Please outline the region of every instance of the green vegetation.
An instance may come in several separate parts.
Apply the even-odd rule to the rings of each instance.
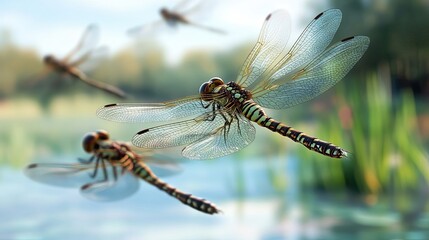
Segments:
[[[334,111],[339,115],[331,115],[328,120],[328,126],[319,126],[315,134],[319,137],[323,136],[335,143],[342,143],[350,153],[349,159],[343,160],[321,158],[312,153],[305,151],[300,151],[301,158],[306,160],[301,162],[301,174],[303,186],[320,187],[324,189],[341,189],[345,187],[350,190],[370,194],[386,193],[392,190],[402,192],[420,190],[422,182],[429,183],[429,165],[418,131],[416,109],[413,94],[409,91],[404,91],[395,102],[390,93],[390,79],[383,79],[382,75],[370,75],[365,83],[366,91],[355,91],[347,89],[343,86],[339,94],[340,103]],[[358,83],[354,81],[355,88]]]
[[[346,82],[336,87],[338,93],[333,97],[331,91],[312,102],[288,110],[272,112],[276,118],[292,125],[296,128],[346,147],[351,153],[350,159],[346,161],[330,160],[293,145],[275,134],[258,135],[257,141],[265,146],[258,151],[254,149],[246,150],[254,154],[285,154],[288,147],[287,154],[296,149],[302,159],[301,174],[303,185],[337,189],[345,187],[362,192],[375,194],[387,190],[392,182],[404,189],[413,189],[420,178],[429,179],[422,145],[418,144],[419,134],[416,109],[412,92],[406,90],[392,96],[390,71],[382,76],[369,74],[365,81],[356,77],[347,76]],[[2,113],[1,120],[3,126],[0,137],[2,162],[20,166],[31,157],[45,144],[49,152],[70,152],[70,147],[79,146],[80,138],[84,131],[77,133],[69,128],[63,133],[64,120],[76,129],[82,128],[90,131],[109,124],[96,118],[94,112],[100,106],[115,101],[97,91],[77,82],[64,82],[62,87],[56,88],[49,83],[53,81],[59,82],[63,79],[51,74],[46,81],[39,81],[35,88],[25,88],[27,82],[32,80],[31,76],[37,76],[41,70],[40,61],[33,51],[20,49],[7,40],[0,48],[0,58],[2,62],[2,80],[0,84],[0,95],[7,99],[1,108]],[[220,76],[227,81],[234,80],[251,45],[235,48],[228,52],[214,53],[202,51],[189,52],[178,65],[172,66],[167,64],[159,48],[153,43],[145,43],[152,48],[141,48],[140,44],[121,51],[103,62],[92,72],[91,76],[119,86],[141,101],[161,101],[194,94],[201,83],[214,76]],[[280,186],[276,173],[272,172],[270,176],[275,186]],[[23,146],[27,146],[25,151],[20,151],[19,156],[11,156]],[[124,135],[127,140],[134,131],[127,129],[128,135]],[[310,123],[306,119],[314,119],[317,115],[318,120]],[[42,94],[35,90],[39,88],[44,90]],[[144,52],[133,51],[134,47]],[[113,124],[114,128],[122,128]]]
[[[424,126],[429,126],[427,105],[429,66],[427,31],[416,31],[417,27],[426,29],[429,22],[421,12],[427,12],[420,1],[385,1],[376,6],[371,1],[330,1],[341,7],[345,16],[343,25],[351,28],[340,28],[339,36],[349,36],[348,29],[353,29],[353,33],[371,36],[371,46],[363,58],[342,83],[315,100],[287,110],[269,112],[273,117],[309,134],[334,143],[348,150],[351,154],[347,160],[330,159],[307,149],[265,129],[258,130],[256,141],[247,148],[234,155],[238,159],[234,164],[235,174],[231,185],[238,199],[245,198],[246,181],[243,166],[248,158],[260,158],[265,160],[268,181],[272,183],[274,193],[282,196],[289,185],[286,174],[278,169],[289,161],[289,156],[298,156],[297,175],[302,189],[333,193],[351,192],[364,197],[367,204],[376,204],[377,200],[389,198],[394,209],[411,213],[412,196],[424,194],[429,182],[429,167],[427,154],[429,135]],[[0,44],[0,164],[21,168],[32,160],[64,155],[75,155],[80,152],[85,156],[80,148],[80,141],[84,133],[98,129],[108,129],[114,138],[126,140],[142,128],[141,124],[118,124],[98,119],[94,113],[98,107],[116,100],[78,82],[49,75],[29,88],[30,84],[42,71],[41,57],[32,50],[19,48],[13,44],[7,34],[3,32]],[[167,64],[161,48],[152,42],[142,42],[131,46],[103,61],[89,75],[94,78],[121,87],[133,97],[128,101],[163,101],[196,94],[199,86],[213,76],[220,76],[226,81],[234,81],[252,45],[241,46],[225,52],[215,53],[203,50],[190,52],[176,65]],[[406,16],[398,18],[399,9],[404,9]],[[392,206],[378,206],[384,210]],[[270,161],[280,157],[281,162]]]

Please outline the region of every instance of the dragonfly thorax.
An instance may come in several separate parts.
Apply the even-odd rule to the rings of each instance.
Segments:
[[[54,56],[49,54],[49,55],[44,56],[43,61],[48,64],[54,62],[52,61],[56,61],[55,60]]]
[[[59,62],[53,55],[49,54],[49,55],[44,56],[43,60],[45,64],[46,64],[50,66],[54,66],[58,65],[58,61]]]
[[[226,98],[228,103],[231,104],[238,106],[242,105],[242,104],[248,100],[250,100],[252,96],[250,92],[243,88],[241,86],[234,82],[228,82],[230,83],[226,84],[223,90],[225,94],[225,98]]]
[[[221,78],[215,77],[206,82],[200,86],[199,92],[202,100],[207,101],[215,101],[221,105],[226,106],[226,105],[231,106],[235,105],[236,106],[240,105],[251,98],[251,93],[243,88],[235,82],[230,82],[226,84],[224,82]]]
[[[54,57],[53,55],[46,55],[43,59],[44,63],[48,66],[53,68],[57,71],[62,72],[67,72],[69,67],[68,65]]]

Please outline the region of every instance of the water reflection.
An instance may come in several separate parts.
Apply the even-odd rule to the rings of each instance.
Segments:
[[[189,161],[186,165],[185,171],[180,175],[169,177],[168,181],[198,195],[203,195],[217,203],[225,213],[217,216],[207,216],[186,207],[146,184],[142,184],[140,191],[128,199],[110,203],[95,203],[85,199],[75,191],[52,187],[33,182],[24,176],[22,171],[7,169],[1,171],[0,191],[4,197],[0,198],[0,238],[51,239],[97,239],[101,238],[114,239],[278,239],[359,239],[401,238],[424,239],[429,233],[426,226],[429,222],[428,214],[421,215],[415,222],[407,225],[402,216],[389,206],[389,198],[380,199],[376,205],[372,206],[365,205],[359,196],[343,193],[327,192],[323,194],[298,188],[295,168],[300,161],[294,158],[280,159],[252,159],[240,160],[229,157],[213,161]],[[270,167],[284,174],[287,187],[282,192],[273,188]],[[243,179],[239,180],[236,175],[238,169],[242,170]],[[241,197],[237,197],[237,189],[241,189]],[[414,196],[402,196],[409,199]],[[240,182],[244,183],[238,188]],[[246,164],[236,164],[242,162]]]

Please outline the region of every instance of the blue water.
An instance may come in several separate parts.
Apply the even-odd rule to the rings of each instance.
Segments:
[[[80,195],[78,189],[67,189],[41,184],[28,179],[21,171],[6,169],[0,170],[0,239],[262,239],[266,240],[283,239],[427,239],[429,222],[428,215],[417,221],[417,227],[404,227],[399,214],[393,211],[382,211],[353,206],[349,206],[347,202],[329,202],[318,196],[304,197],[302,191],[297,186],[295,169],[299,161],[293,158],[287,159],[255,159],[239,160],[230,157],[208,161],[188,161],[183,166],[184,172],[162,179],[183,191],[210,200],[223,210],[222,214],[212,216],[201,213],[185,205],[154,187],[142,181],[139,191],[127,199],[114,202],[93,202]],[[284,174],[285,191],[275,190],[271,181],[272,177],[267,170],[267,166]],[[302,198],[306,199],[306,204],[302,203]]]
[[[264,161],[250,160],[241,165],[245,186],[237,191],[236,176],[237,165],[233,159],[224,158],[219,160],[207,161],[191,161],[183,165],[184,171],[176,175],[162,179],[181,190],[209,200],[222,209],[223,214],[211,216],[199,212],[183,204],[152,186],[142,182],[139,191],[129,198],[114,202],[103,203],[90,201],[80,195],[78,189],[69,189],[49,186],[30,180],[20,171],[4,169],[0,172],[0,239],[147,239],[226,239],[230,238],[259,239],[269,232],[276,223],[275,215],[278,204],[265,170]],[[241,191],[243,200],[237,201],[237,193]]]

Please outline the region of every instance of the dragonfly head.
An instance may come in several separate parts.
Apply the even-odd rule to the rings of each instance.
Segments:
[[[53,63],[55,60],[54,56],[50,54],[48,55],[46,55],[43,59],[44,63],[49,64]]]
[[[91,153],[98,149],[99,148],[99,144],[98,141],[102,141],[107,140],[109,139],[109,135],[107,131],[103,130],[98,130],[97,132],[93,132],[86,134],[83,140],[82,144],[84,149],[87,153]]]
[[[83,140],[82,144],[84,149],[87,153],[91,153],[96,149],[97,139],[98,138],[96,133],[94,132],[86,134]]]
[[[168,11],[167,8],[164,7],[160,9],[160,14],[163,16],[168,15]]]
[[[214,77],[209,80],[209,81],[202,84],[199,89],[199,92],[203,100],[207,100],[205,101],[211,100],[211,99],[208,95],[212,94],[219,87],[223,85],[224,85],[224,81],[220,78],[218,77]]]

